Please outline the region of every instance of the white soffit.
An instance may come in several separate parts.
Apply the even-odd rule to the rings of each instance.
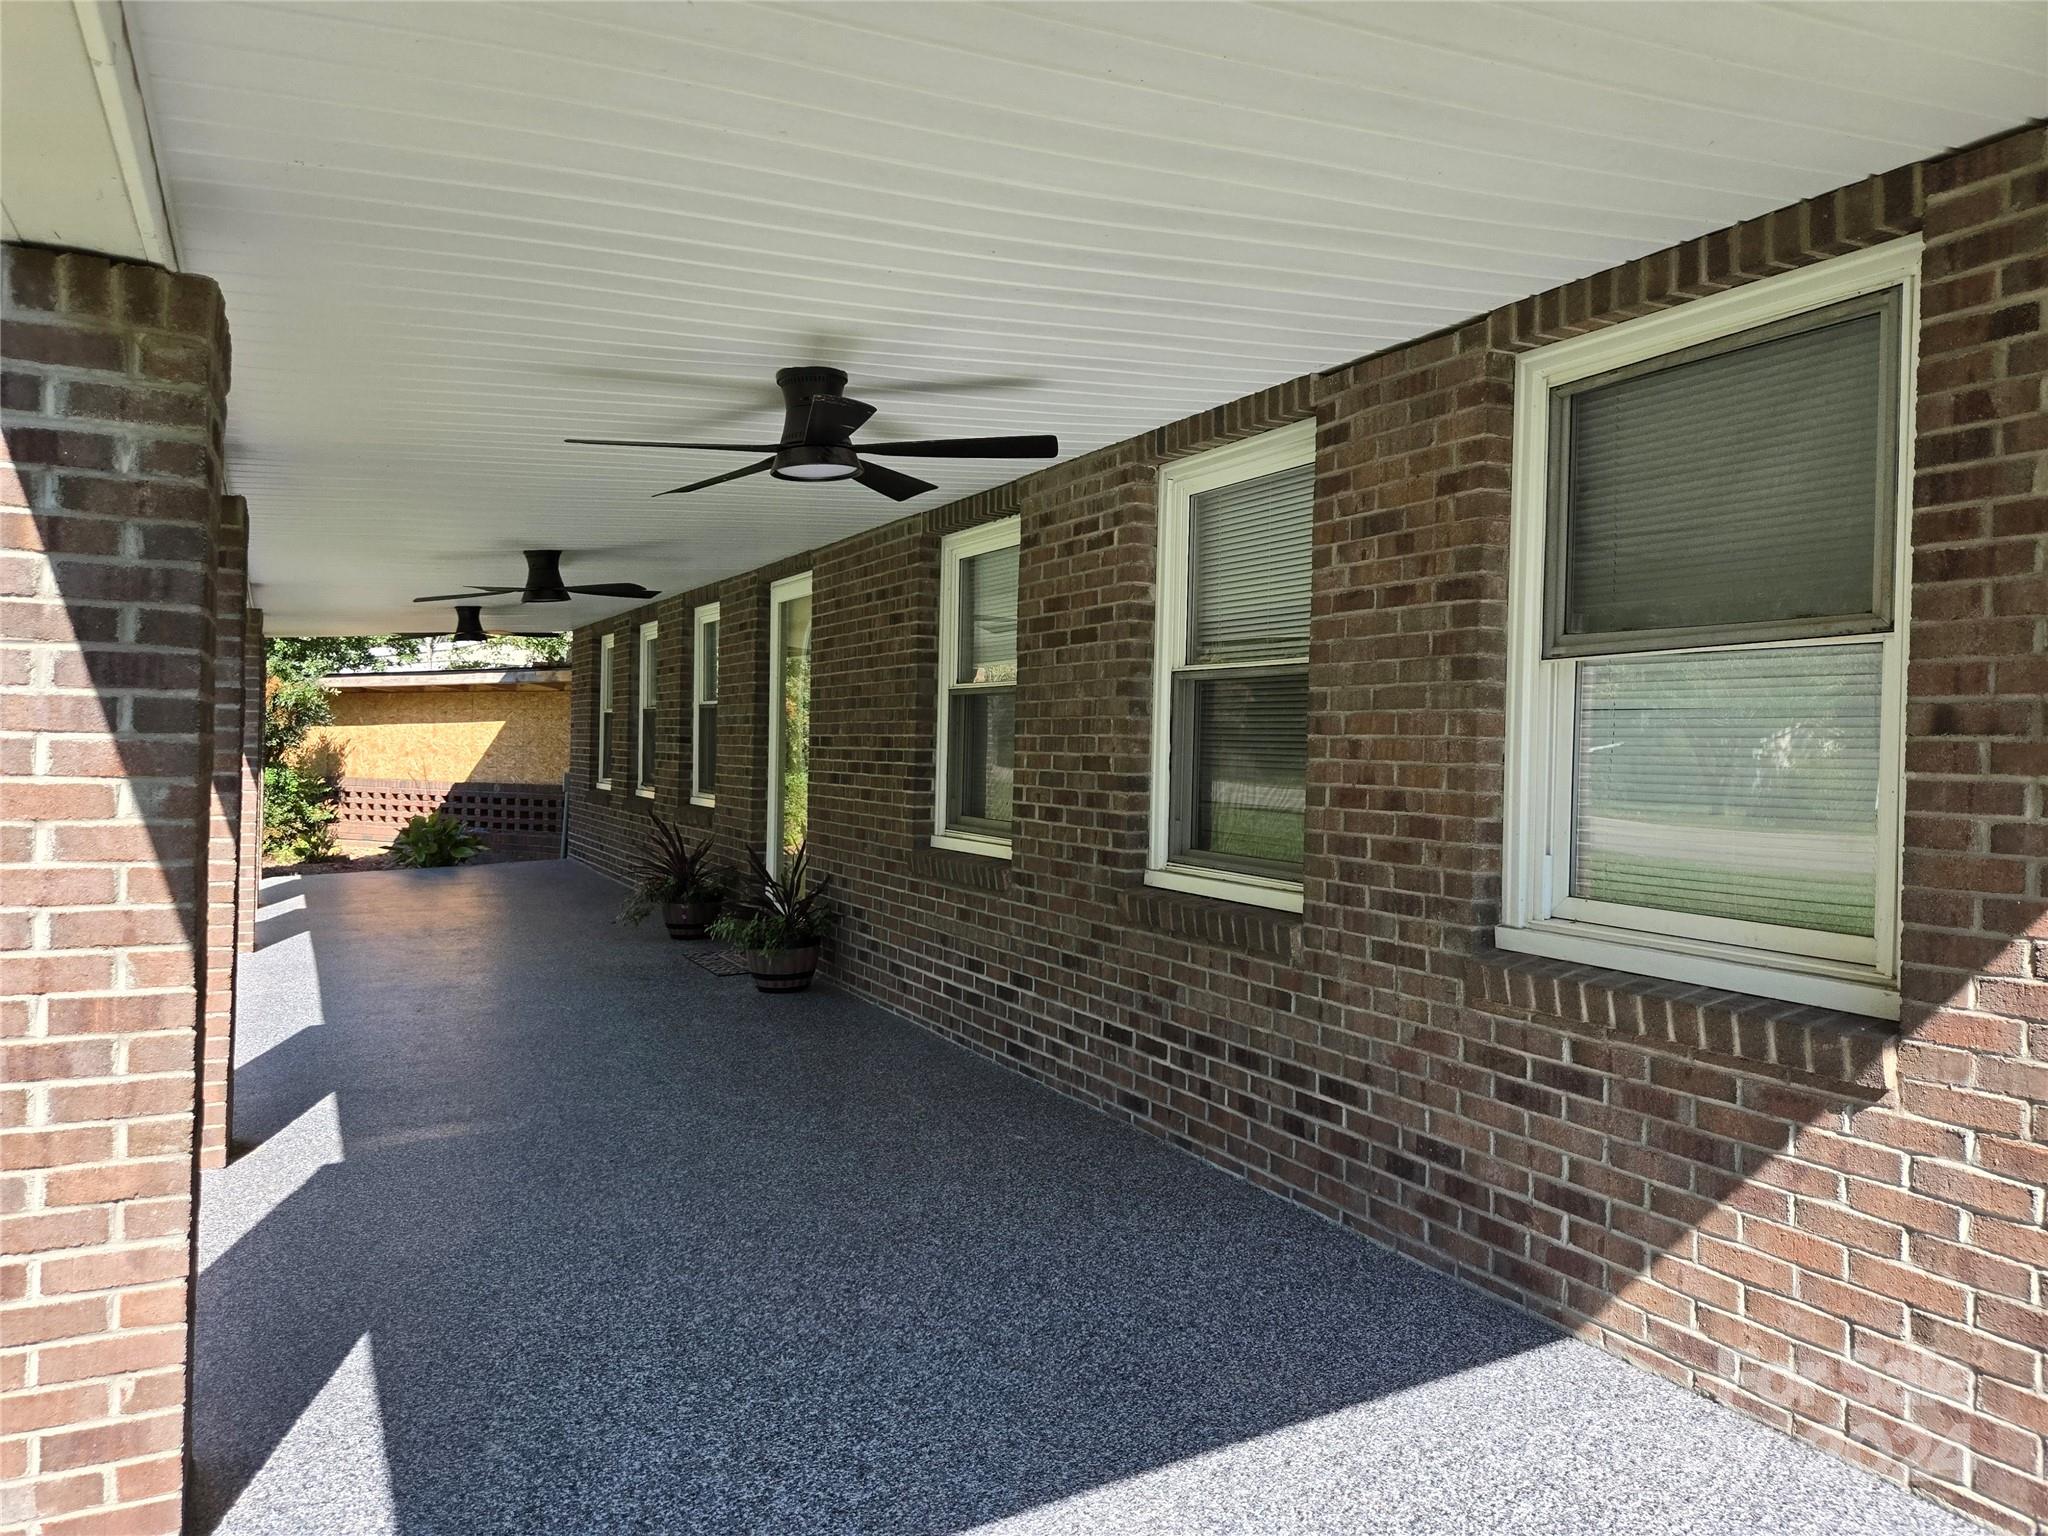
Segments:
[[[1069,455],[1426,332],[1547,287],[2048,112],[2048,9],[2038,4],[1425,4],[247,5],[131,3],[184,264],[223,283],[235,343],[230,470],[254,517],[253,572],[272,632],[372,631],[453,621],[407,596],[519,580],[522,546],[563,547],[570,582],[634,580],[675,592],[1015,477],[1032,465],[894,460],[942,488],[903,507],[852,484],[791,486],[762,477],[683,498],[650,493],[747,463],[738,456],[563,447],[564,435],[751,438],[774,431],[776,410],[708,425],[789,363],[835,363],[884,411],[866,436],[1056,431]],[[970,392],[884,394],[892,380],[984,380]],[[624,605],[585,599],[549,610],[550,622],[588,622]]]
[[[17,0],[0,7],[0,218],[7,239],[87,250],[116,257],[174,266],[175,248],[164,206],[141,93],[120,6],[112,0]]]

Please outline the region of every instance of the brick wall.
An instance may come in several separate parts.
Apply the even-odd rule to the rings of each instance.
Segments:
[[[221,1168],[227,1164],[230,1133],[236,966],[240,920],[243,771],[242,758],[245,663],[243,647],[247,598],[247,507],[243,497],[222,497],[216,545],[212,611],[214,616],[213,697],[207,855],[205,875],[205,1002],[200,1045],[199,1160],[201,1168]]]
[[[6,1071],[0,1093],[0,1192],[6,1232],[0,1285],[0,1522],[52,1531],[171,1532],[180,1524],[199,1037],[205,979],[203,890],[212,773],[215,561],[227,344],[218,291],[210,281],[92,257],[5,246],[6,358],[0,504],[8,532],[0,567],[0,851],[5,949],[0,1004]]]
[[[2046,1516],[2042,1185],[2048,1181],[2048,719],[2048,433],[2043,430],[2048,149],[2038,128],[1941,161],[1892,173],[1530,299],[1433,338],[1263,394],[725,585],[720,833],[761,838],[762,606],[768,577],[814,566],[812,843],[843,892],[830,974],[919,1022],[1670,1377],[2002,1529],[2027,1530]],[[1515,356],[1526,349],[1917,230],[1927,240],[1915,490],[1905,886],[1905,1016],[1898,1031],[1823,1011],[1504,954],[1489,944],[1500,902],[1511,417]],[[1170,458],[1310,414],[1319,420],[1305,910],[1299,918],[1145,888],[1157,467]],[[929,848],[939,536],[1014,511],[1021,518],[1015,856],[1007,865]],[[616,869],[632,807],[585,807],[578,855]],[[577,688],[586,701],[594,637],[578,633]]]
[[[238,807],[239,830],[236,947],[240,954],[255,951],[255,919],[260,903],[262,860],[262,738],[265,689],[265,642],[262,610],[245,607],[243,619],[242,686],[245,703],[241,719],[241,792]]]
[[[615,875],[626,876],[644,852],[652,815],[714,840],[718,857],[732,870],[746,869],[746,849],[763,847],[765,836],[767,602],[771,583],[809,568],[809,555],[632,610],[573,633],[568,804],[570,854]],[[714,601],[720,605],[718,751],[714,807],[691,805],[689,798],[693,746],[690,695],[694,673],[694,612]],[[636,794],[638,626],[656,620],[658,731],[655,796]],[[614,722],[608,791],[596,787],[597,664],[602,635],[615,634]]]

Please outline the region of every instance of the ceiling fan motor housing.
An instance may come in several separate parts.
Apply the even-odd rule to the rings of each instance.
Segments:
[[[563,581],[560,570],[560,550],[525,550],[523,554],[527,564],[527,580],[520,597],[523,603],[546,602],[568,602],[572,598]]]
[[[817,398],[841,399],[849,378],[844,371],[824,366],[805,366],[779,369],[775,380],[785,399],[785,420],[781,441],[788,446],[775,453],[772,475],[785,480],[814,481],[849,478],[859,472],[862,464],[850,444],[851,432],[857,421],[846,419],[854,413],[822,412],[813,409]]]

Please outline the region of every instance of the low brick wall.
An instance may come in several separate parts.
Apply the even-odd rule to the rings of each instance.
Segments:
[[[551,855],[560,852],[563,798],[561,785],[475,781],[443,783],[345,778],[333,833],[340,841],[388,843],[412,816],[447,812],[483,838],[492,851]]]

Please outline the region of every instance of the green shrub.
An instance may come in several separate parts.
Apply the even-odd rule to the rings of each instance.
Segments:
[[[413,816],[390,845],[394,860],[400,867],[437,868],[457,865],[486,850],[482,841],[458,820],[444,813],[436,813],[430,816]]]
[[[331,778],[303,772],[286,760],[276,759],[263,765],[263,840],[265,857],[280,862],[301,862],[334,857],[337,850],[331,833],[340,787]]]

